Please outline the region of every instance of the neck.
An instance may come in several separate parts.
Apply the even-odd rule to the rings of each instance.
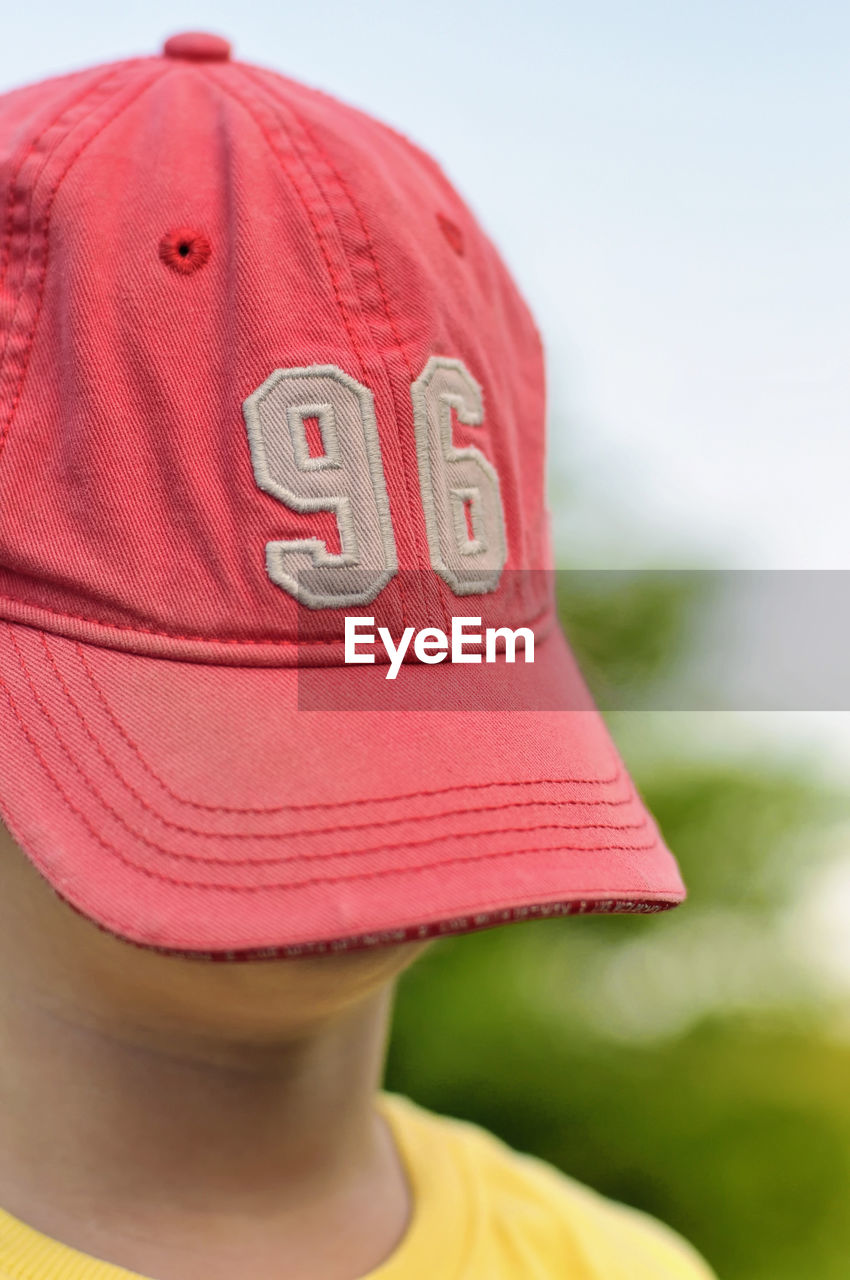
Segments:
[[[191,1194],[210,1207],[272,1188],[297,1187],[299,1197],[338,1179],[373,1146],[374,1096],[380,1080],[391,993],[386,988],[327,1023],[276,1044],[205,1042],[197,1037],[129,1037],[69,1018],[68,1012],[46,1008],[21,991],[0,993],[3,1032],[0,1059],[0,1202],[10,1208],[28,1189],[53,1201],[88,1199],[93,1204],[126,1195],[128,1205],[172,1203]]]
[[[8,849],[1,852],[6,896],[0,901],[0,1206],[35,1229],[82,1252],[159,1280],[231,1280],[234,1273],[278,1280],[284,1256],[287,1276],[297,1280],[353,1280],[382,1264],[404,1235],[410,1214],[411,1194],[391,1133],[373,1105],[382,1070],[395,973],[403,966],[402,957],[379,953],[243,965],[213,965],[152,955],[102,935],[58,902]]]

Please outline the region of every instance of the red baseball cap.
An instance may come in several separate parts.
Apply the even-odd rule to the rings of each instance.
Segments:
[[[321,93],[234,59],[220,37],[191,33],[170,38],[160,56],[119,62],[20,89],[0,97],[0,317],[0,812],[17,841],[62,898],[107,930],[146,946],[216,956],[290,955],[455,932],[552,912],[659,910],[683,900],[683,883],[585,690],[555,618],[544,488],[544,369],[536,326],[496,251],[434,162],[393,130]],[[397,685],[386,680],[386,660],[358,667],[345,663],[345,618],[372,618],[393,637],[474,615],[535,633],[535,663],[511,666],[504,651],[478,668],[406,662]],[[305,707],[298,682],[309,671],[312,704]],[[401,684],[420,695],[416,706],[396,696]],[[472,701],[453,699],[462,677]]]

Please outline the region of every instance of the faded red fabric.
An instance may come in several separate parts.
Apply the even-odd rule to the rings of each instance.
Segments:
[[[422,929],[476,928],[516,909],[655,909],[684,897],[677,870],[634,794],[599,717],[593,711],[298,711],[296,662],[326,665],[329,690],[353,672],[339,668],[344,610],[306,611],[266,576],[264,548],[269,540],[314,537],[339,545],[334,514],[290,512],[255,483],[242,402],[276,369],[334,364],[372,390],[400,572],[366,611],[387,627],[444,625],[452,614],[479,613],[516,626],[552,615],[547,573],[551,565],[543,490],[545,400],[542,351],[534,323],[497,253],[434,162],[392,130],[322,94],[227,58],[220,42],[204,50],[112,64],[0,97],[0,620],[0,811],[26,852],[64,898],[105,927],[143,944],[216,953],[373,942]],[[455,424],[455,443],[481,446],[500,475],[509,555],[502,587],[491,596],[459,599],[431,569],[418,478],[410,387],[433,354],[462,359],[484,390],[485,429]],[[579,691],[582,685],[559,635],[542,640],[533,680]]]

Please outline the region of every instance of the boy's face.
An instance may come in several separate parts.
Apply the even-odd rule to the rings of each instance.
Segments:
[[[26,858],[0,822],[0,962],[7,989],[61,1016],[70,1007],[93,1027],[113,1028],[141,1040],[170,1032],[188,1039],[272,1046],[295,1039],[383,990],[429,945],[424,941],[296,959],[217,963],[167,956],[129,944],[98,929],[59,899]]]

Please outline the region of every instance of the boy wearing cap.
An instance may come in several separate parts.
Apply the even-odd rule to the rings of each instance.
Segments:
[[[585,692],[554,616],[543,486],[543,370],[537,330],[499,257],[434,163],[394,132],[319,93],[231,59],[225,41],[195,33],[171,38],[161,56],[114,64],[17,91],[0,99],[3,249],[0,270],[0,843],[3,1047],[0,1078],[0,1273],[16,1280],[118,1280],[129,1273],[166,1280],[243,1276],[318,1280],[552,1277],[696,1280],[709,1272],[677,1236],[468,1125],[434,1116],[379,1089],[393,979],[434,936],[555,912],[665,909],[685,896],[678,873]],[[535,662],[450,663],[411,639],[470,615],[503,632],[533,631]],[[351,665],[344,639],[349,618],[370,619],[390,649],[409,641],[393,684],[383,661]]]

